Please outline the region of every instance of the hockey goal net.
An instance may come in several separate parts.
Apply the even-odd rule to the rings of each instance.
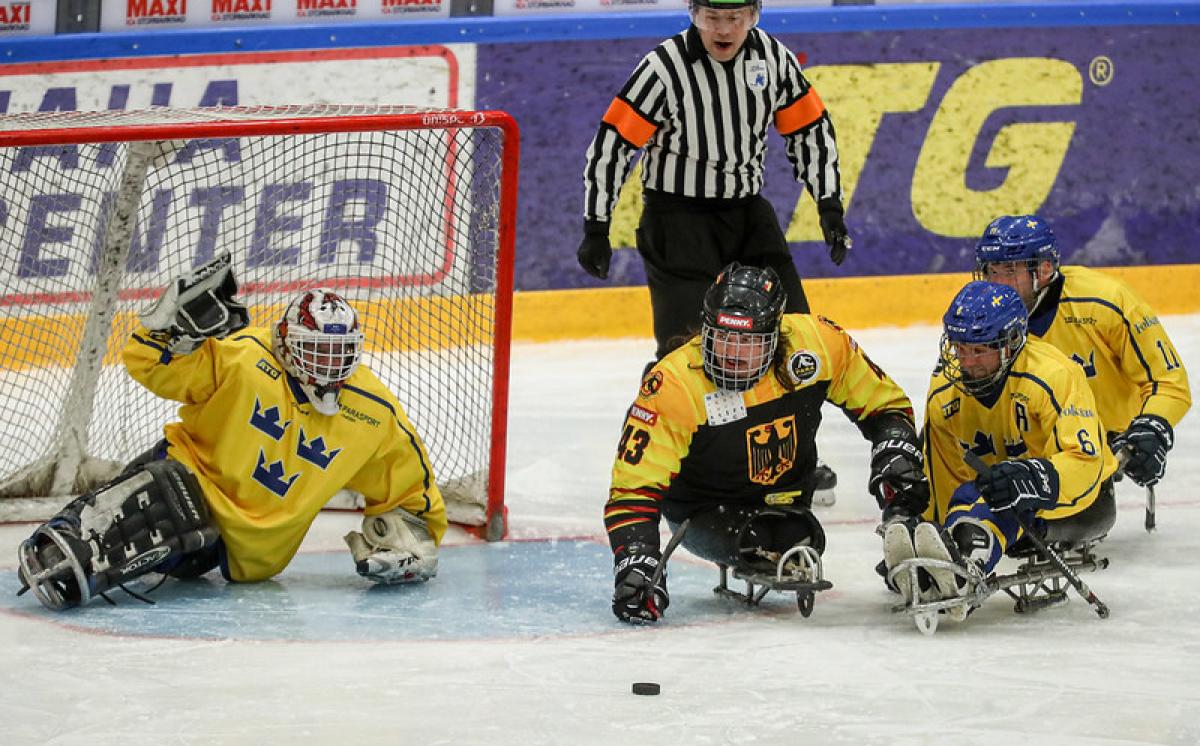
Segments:
[[[269,325],[299,290],[320,285],[335,288],[358,308],[367,339],[365,361],[396,394],[426,444],[452,520],[496,540],[505,534],[503,489],[518,143],[516,123],[505,113],[378,107],[160,109],[132,112],[54,112],[0,118],[0,283],[0,520],[43,520],[73,496],[111,477],[124,463],[155,444],[180,405],[157,398],[129,379],[118,353],[136,323],[136,315],[171,279],[224,251],[231,251],[241,293],[255,325]],[[357,496],[341,492],[331,504],[352,507]]]

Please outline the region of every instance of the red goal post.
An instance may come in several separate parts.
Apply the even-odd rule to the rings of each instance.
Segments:
[[[42,520],[70,497],[94,486],[155,443],[179,404],[160,400],[130,380],[119,363],[119,351],[141,309],[170,279],[224,251],[232,251],[236,278],[255,324],[271,324],[297,290],[332,285],[358,308],[367,338],[366,362],[397,395],[426,444],[452,520],[494,541],[505,536],[504,477],[519,144],[518,126],[506,112],[318,105],[313,106],[42,113],[0,117],[0,413],[0,520]],[[330,505],[353,506],[357,496],[341,492]]]

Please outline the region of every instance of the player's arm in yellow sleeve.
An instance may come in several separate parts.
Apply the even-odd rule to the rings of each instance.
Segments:
[[[700,416],[682,384],[674,380],[670,372],[655,369],[647,380],[658,374],[663,376],[661,388],[648,394],[646,385],[627,412],[615,455],[610,493],[604,509],[604,522],[613,552],[631,543],[640,543],[656,549],[659,545],[659,525],[662,501],[690,448],[691,439],[700,420]]]
[[[127,340],[123,350],[123,359],[130,376],[153,393],[163,398],[190,404],[207,400],[216,388],[220,363],[217,345],[221,344],[218,340],[208,339],[192,352],[181,356],[170,353],[164,341],[140,325]]]
[[[1057,443],[1059,450],[1047,456],[1058,476],[1057,505],[1049,512],[1049,517],[1065,517],[1081,510],[1090,504],[1103,480],[1112,475],[1116,467],[1115,457],[1106,445],[1104,428],[1099,416],[1093,395],[1084,376],[1079,370],[1070,367],[1063,369],[1066,374],[1055,377],[1054,398],[1048,396],[1040,400],[1035,416],[1038,421],[1048,424],[1054,433],[1048,433],[1047,443]]]
[[[401,410],[397,407],[393,425],[393,431],[373,458],[349,480],[346,486],[363,494],[366,505],[364,512],[367,517],[381,515],[399,508],[425,522],[435,543],[440,544],[448,526],[444,502],[435,478],[427,451],[417,433]]]
[[[1127,330],[1119,351],[1121,365],[1127,376],[1138,384],[1143,404],[1140,414],[1160,416],[1174,429],[1191,406],[1191,398],[1188,377],[1181,358],[1155,313],[1144,300],[1129,288],[1123,288],[1121,296],[1122,312]]]
[[[865,437],[874,442],[877,438],[877,427],[882,417],[898,418],[912,425],[913,419],[912,403],[903,390],[877,365],[868,356],[848,334],[834,323],[819,316],[816,325],[826,352],[826,360],[830,367],[830,381],[826,396],[827,400],[841,408],[858,427]]]

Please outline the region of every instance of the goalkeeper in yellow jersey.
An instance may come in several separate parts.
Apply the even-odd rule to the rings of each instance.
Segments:
[[[997,217],[987,228],[976,247],[977,277],[1010,286],[1019,294],[1029,312],[1029,334],[1052,344],[1084,370],[1114,451],[1127,449],[1130,456],[1123,470],[1139,485],[1152,486],[1164,476],[1167,452],[1173,447],[1174,429],[1191,406],[1187,371],[1153,309],[1124,283],[1101,272],[1080,266],[1061,266],[1055,235],[1046,221],[1034,215]]]
[[[930,566],[931,587],[912,588],[912,577],[903,573],[894,576],[897,587],[907,601],[969,597],[1023,533],[1018,514],[1049,541],[1077,544],[1102,538],[1115,521],[1115,504],[1111,480],[1117,461],[1104,442],[1104,426],[1083,372],[1050,343],[1027,337],[1027,313],[1020,297],[1008,286],[974,280],[958,293],[945,315],[940,360],[930,384],[923,429],[925,463],[931,497],[926,522],[916,526],[888,525],[884,536],[885,558],[889,571],[913,557],[942,562]],[[972,451],[991,467],[979,477],[964,460],[964,452]],[[957,606],[952,615],[964,619],[970,607]],[[961,572],[950,571],[948,562],[957,564]]]
[[[873,445],[869,486],[888,521],[911,519],[923,512],[929,499],[909,398],[841,328],[822,318],[805,314],[784,314],[785,294],[774,270],[733,264],[723,269],[704,297],[700,334],[659,361],[643,379],[638,397],[628,410],[618,446],[604,518],[615,561],[614,615],[626,622],[657,622],[669,603],[666,573],[656,573],[661,560],[659,533],[660,517],[673,526],[689,520],[681,544],[698,556],[729,567],[752,572],[775,568],[774,561],[795,546],[809,546],[819,555],[825,548],[825,534],[810,509],[815,478],[815,439],[825,401],[839,405]]]
[[[180,402],[179,420],[164,427],[165,440],[130,464],[116,480],[78,498],[26,540],[19,549],[21,580],[51,609],[75,606],[150,571],[191,578],[218,567],[228,581],[247,582],[268,579],[286,568],[322,506],[341,488],[357,490],[366,500],[363,531],[346,535],[358,573],[379,584],[424,581],[436,574],[438,547],[447,526],[444,505],[422,443],[393,394],[360,362],[364,339],[355,310],[336,292],[319,288],[298,293],[272,328],[247,328],[248,313],[238,299],[227,253],[170,284],[125,344],[124,359],[130,375],[157,396]]]

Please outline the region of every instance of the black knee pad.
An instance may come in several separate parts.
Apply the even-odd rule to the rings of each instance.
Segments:
[[[799,544],[808,544],[819,554],[823,554],[826,542],[825,534],[817,518],[808,510],[786,507],[739,507],[721,506],[693,515],[682,543],[690,551],[700,557],[724,565],[737,566],[756,556],[758,550],[780,554]]]

